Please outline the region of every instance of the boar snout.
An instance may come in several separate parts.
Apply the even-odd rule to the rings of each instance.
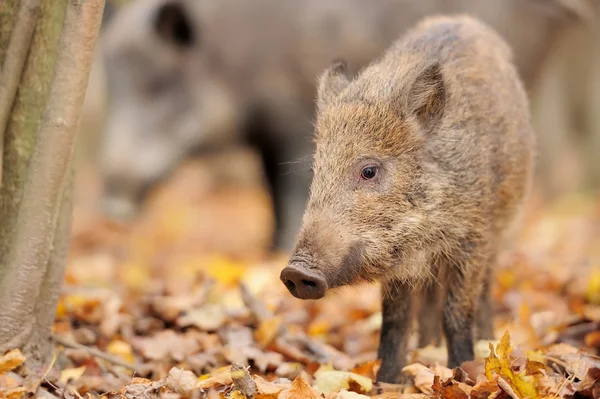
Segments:
[[[325,279],[318,270],[308,268],[304,265],[296,263],[292,263],[283,269],[280,275],[280,279],[288,289],[292,295],[300,299],[319,299],[325,296],[327,288],[327,284]]]

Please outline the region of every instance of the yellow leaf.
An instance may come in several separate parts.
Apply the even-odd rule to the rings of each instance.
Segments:
[[[25,357],[21,353],[19,349],[13,349],[0,358],[0,374],[3,374],[14,369],[19,366],[25,361]]]
[[[349,389],[350,385],[350,382],[354,382],[358,384],[364,392],[368,392],[373,388],[373,383],[371,379],[351,372],[332,370],[327,371],[319,371],[315,372],[315,386],[320,392],[325,393],[337,392],[343,389]]]
[[[142,263],[136,262],[128,262],[122,266],[121,271],[122,274],[121,277],[124,284],[131,288],[136,289],[141,289],[146,286],[151,277],[150,274],[149,268],[145,267]]]
[[[229,385],[233,385],[233,381],[231,375],[231,366],[226,366],[215,370],[208,377],[205,375],[201,375],[196,385],[196,388],[203,389],[207,389]]]
[[[229,398],[232,399],[246,399],[246,396],[242,393],[239,391],[235,390],[230,394]]]
[[[501,368],[501,364],[498,358],[495,353],[493,344],[489,343],[490,352],[489,356],[485,360],[485,374],[488,380],[492,381],[493,376],[493,372],[499,373]]]
[[[485,375],[491,382],[494,372],[502,376],[521,397],[534,399],[539,398],[534,382],[534,379],[523,372],[514,373],[511,366],[512,361],[510,355],[513,349],[510,344],[510,336],[507,330],[496,347],[495,352],[492,344],[490,342],[490,354],[485,360]]]
[[[76,380],[80,378],[86,370],[86,366],[82,366],[78,368],[74,368],[66,369],[62,370],[61,373],[59,380],[62,384],[66,384],[69,380]]]
[[[12,388],[4,391],[0,391],[0,393],[2,393],[5,395],[6,399],[21,399],[25,394],[27,390],[25,387],[15,387],[17,388]]]
[[[260,324],[255,333],[255,338],[258,343],[263,347],[267,347],[276,337],[280,331],[281,321],[280,317],[275,316],[264,320]]]
[[[329,330],[329,323],[325,320],[318,320],[320,321],[315,321],[310,324],[308,328],[308,335],[313,336],[318,336],[326,334]]]
[[[207,263],[205,270],[208,276],[212,277],[215,280],[224,285],[233,286],[237,284],[247,270],[248,268],[244,265],[220,256],[215,256]]]
[[[113,340],[108,344],[106,348],[108,352],[118,356],[124,360],[130,363],[134,363],[135,360],[133,354],[131,345],[126,342],[118,340]]]
[[[591,274],[588,283],[586,293],[586,298],[591,304],[600,305],[600,267],[596,267],[594,271]]]

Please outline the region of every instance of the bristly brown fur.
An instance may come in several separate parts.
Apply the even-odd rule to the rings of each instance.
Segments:
[[[410,312],[406,310],[415,289],[428,288],[428,296],[436,300],[428,285],[441,284],[436,275],[446,273],[442,324],[448,346],[449,366],[453,367],[473,358],[473,325],[476,319],[484,320],[479,328],[483,335],[492,335],[491,314],[484,318],[477,318],[478,303],[483,302],[480,312],[489,311],[489,277],[502,239],[528,193],[532,174],[535,143],[525,91],[512,62],[511,49],[491,28],[466,15],[426,18],[351,81],[339,63],[327,69],[319,79],[314,177],[301,231],[290,262],[301,257],[304,267],[317,268],[325,277],[329,289],[363,280],[381,280],[383,289],[383,324],[380,351],[383,361],[377,379],[388,382],[399,382],[406,355],[405,348]],[[361,179],[361,169],[375,166],[378,172],[373,179]]]

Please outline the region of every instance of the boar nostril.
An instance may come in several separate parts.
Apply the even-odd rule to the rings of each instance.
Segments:
[[[308,280],[303,279],[302,282],[304,285],[315,288],[317,287],[317,285],[314,281]]]
[[[283,269],[280,276],[281,281],[282,281],[291,294],[300,299],[318,299],[324,296],[327,288],[327,284],[320,272],[313,269],[309,269],[301,265],[296,265],[292,264]]]

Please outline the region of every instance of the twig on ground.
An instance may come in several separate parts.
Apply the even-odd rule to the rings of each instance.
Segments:
[[[128,363],[115,356],[103,352],[96,348],[83,345],[69,340],[65,338],[55,334],[53,334],[52,337],[55,342],[66,347],[77,349],[85,351],[89,353],[93,356],[98,358],[123,367],[133,370],[139,373],[142,369],[140,365]]]

